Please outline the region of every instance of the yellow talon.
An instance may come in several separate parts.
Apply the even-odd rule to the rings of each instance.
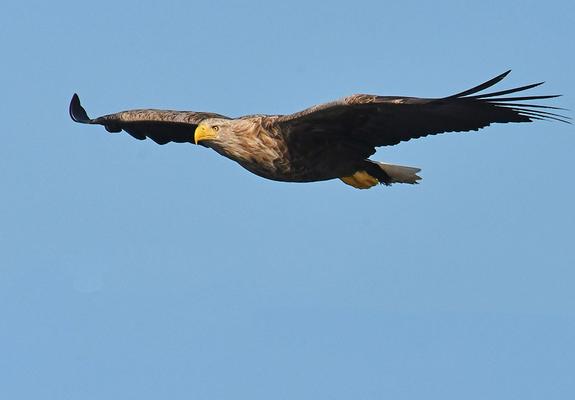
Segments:
[[[364,171],[358,171],[350,176],[343,177],[339,178],[345,183],[356,188],[361,189],[367,189],[372,187],[378,184],[379,182],[376,178],[370,175]]]

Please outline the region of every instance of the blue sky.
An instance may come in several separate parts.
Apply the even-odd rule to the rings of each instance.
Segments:
[[[378,150],[376,159],[422,167],[422,184],[357,191],[337,181],[293,185],[263,180],[205,148],[179,144],[158,145],[71,122],[66,111],[71,95],[77,91],[91,116],[142,107],[212,111],[233,116],[251,113],[290,113],[311,105],[359,92],[393,95],[442,96],[458,92],[512,68],[501,89],[546,80],[536,93],[564,93],[554,104],[575,110],[572,41],[575,36],[575,5],[569,1],[310,2],[95,2],[14,2],[1,6],[0,27],[3,139],[0,153],[0,397],[14,399],[158,399],[397,399],[574,398],[575,277],[573,159],[575,139],[573,126],[556,123],[497,125],[477,133],[441,135]]]

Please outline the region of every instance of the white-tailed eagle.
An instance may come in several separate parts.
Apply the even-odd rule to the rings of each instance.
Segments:
[[[539,86],[543,82],[505,90],[479,94],[508,76],[508,71],[490,80],[465,91],[444,98],[424,98],[357,94],[287,115],[253,115],[231,118],[217,113],[147,109],[130,110],[90,119],[81,104],[78,96],[74,94],[69,109],[71,117],[75,122],[103,125],[108,132],[125,131],[137,139],[149,138],[159,144],[171,142],[201,144],[236,162],[248,170],[262,177],[278,181],[297,182],[311,182],[338,178],[347,184],[362,189],[380,184],[405,183],[417,183],[419,168],[401,166],[370,160],[377,147],[395,145],[403,141],[446,132],[476,131],[493,123],[528,122],[535,120],[556,120],[569,123],[568,118],[549,110],[561,110],[554,106],[532,104],[528,101],[553,98],[559,95],[506,96]]]

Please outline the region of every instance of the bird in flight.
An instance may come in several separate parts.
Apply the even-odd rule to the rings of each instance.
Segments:
[[[498,83],[508,75],[508,71],[488,81],[465,91],[444,98],[426,98],[356,94],[335,101],[313,106],[302,111],[287,115],[250,115],[234,118],[210,112],[203,112],[144,109],[129,110],[91,119],[81,105],[78,95],[74,93],[69,108],[70,116],[75,122],[102,125],[111,133],[124,131],[140,140],[149,138],[161,145],[169,142],[198,144],[212,149],[257,175],[271,180],[291,182],[312,182],[339,178],[345,183],[359,189],[366,189],[379,184],[390,185],[394,183],[417,183],[419,168],[391,164],[368,159],[379,146],[389,146],[413,139],[448,132],[476,131],[493,123],[530,122],[537,120],[554,120],[569,123],[569,118],[552,111],[563,109],[554,106],[533,104],[528,101],[554,98],[560,95],[506,96],[540,86],[542,82],[505,90],[480,94],[486,89]]]

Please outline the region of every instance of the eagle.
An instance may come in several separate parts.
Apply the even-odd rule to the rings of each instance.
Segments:
[[[379,184],[388,185],[399,183],[416,184],[421,178],[417,174],[420,168],[390,164],[370,159],[377,147],[395,145],[404,141],[442,133],[476,131],[493,123],[530,122],[537,120],[553,120],[569,123],[569,117],[556,113],[563,108],[546,105],[533,104],[528,101],[554,98],[560,95],[509,95],[537,87],[541,82],[505,90],[486,93],[484,91],[504,79],[510,70],[475,87],[447,97],[429,98],[356,94],[286,115],[249,115],[233,118],[218,113],[148,109],[135,109],[102,116],[94,119],[89,118],[77,94],[73,95],[69,108],[70,117],[77,123],[103,125],[108,132],[115,133],[124,131],[140,141],[149,138],[161,145],[169,142],[198,144],[214,150],[221,155],[235,161],[249,171],[261,177],[277,181],[292,182],[310,182],[337,179],[358,189],[367,189]]]

